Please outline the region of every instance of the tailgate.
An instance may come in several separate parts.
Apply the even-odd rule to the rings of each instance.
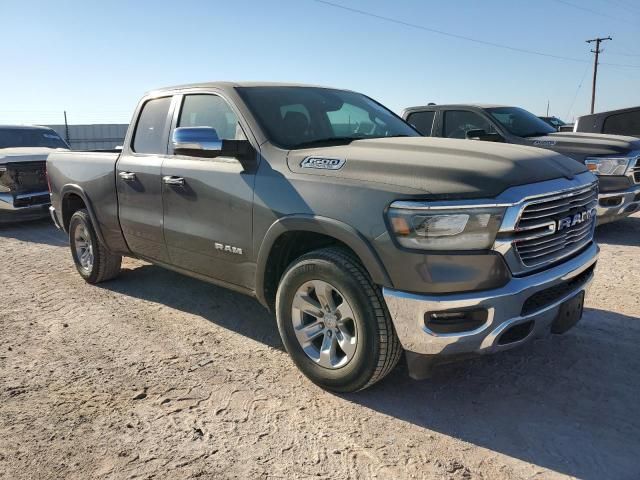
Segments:
[[[10,193],[17,195],[48,191],[46,176],[46,162],[44,161],[38,161],[7,163],[0,166],[0,193]]]
[[[47,204],[50,201],[46,176],[46,162],[44,161],[35,161],[8,163],[0,165],[0,196],[4,197],[3,202],[8,203],[13,208],[21,208]]]

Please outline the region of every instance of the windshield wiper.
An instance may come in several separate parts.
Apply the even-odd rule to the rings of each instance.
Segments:
[[[316,146],[329,145],[335,144],[336,145],[343,145],[348,144],[356,140],[360,140],[366,137],[349,137],[343,136],[341,137],[329,137],[312,140],[299,143],[293,146],[292,148],[303,148]]]
[[[542,136],[546,136],[550,134],[551,133],[558,133],[554,131],[555,132],[536,132],[523,136],[525,138],[535,137]]]

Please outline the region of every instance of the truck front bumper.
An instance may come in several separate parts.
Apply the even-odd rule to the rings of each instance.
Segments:
[[[626,190],[618,192],[614,192],[600,193],[598,197],[597,216],[597,223],[600,225],[624,218],[640,210],[640,185],[635,185]]]
[[[0,221],[11,221],[26,220],[46,217],[48,213],[48,208],[50,203],[48,191],[14,195],[11,193],[0,193]]]
[[[545,271],[523,277],[515,277],[503,287],[488,291],[454,294],[429,295],[415,294],[384,288],[383,294],[401,344],[408,353],[442,357],[454,357],[497,352],[519,345],[532,338],[549,333],[564,303],[587,290],[592,280],[599,249],[593,242],[588,248],[576,257]],[[452,333],[437,333],[427,326],[427,317],[444,311],[455,316],[456,312],[485,312],[480,317],[485,322],[469,330]]]

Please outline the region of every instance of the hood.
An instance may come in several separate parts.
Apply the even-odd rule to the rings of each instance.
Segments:
[[[50,153],[57,149],[42,147],[15,147],[13,148],[0,148],[0,164],[20,162],[45,161]]]
[[[350,145],[289,151],[288,166],[295,173],[311,175],[332,176],[351,180],[400,186],[430,194],[435,198],[492,198],[512,186],[533,183],[565,177],[569,178],[586,171],[584,165],[557,153],[546,150],[515,145],[463,140],[417,137],[404,138],[385,138],[353,141]],[[302,167],[301,163],[308,157],[315,157],[345,160],[343,166],[336,170]]]
[[[536,147],[547,148],[580,160],[587,156],[618,155],[624,155],[635,150],[640,150],[640,139],[635,137],[615,135],[588,133],[566,132],[555,132],[544,136],[526,138],[527,144]]]

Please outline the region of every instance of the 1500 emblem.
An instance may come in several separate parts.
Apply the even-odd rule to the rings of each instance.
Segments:
[[[591,210],[579,212],[569,216],[561,219],[557,221],[557,231],[561,231],[574,226],[585,222],[590,220],[596,216],[596,209],[591,209]]]
[[[332,170],[338,170],[343,167],[346,161],[345,159],[336,158],[318,157],[307,157],[301,162],[300,166],[303,168],[310,168]]]
[[[237,247],[216,242],[215,243],[214,245],[216,250],[234,254],[242,255],[244,253],[243,252],[242,248]]]

